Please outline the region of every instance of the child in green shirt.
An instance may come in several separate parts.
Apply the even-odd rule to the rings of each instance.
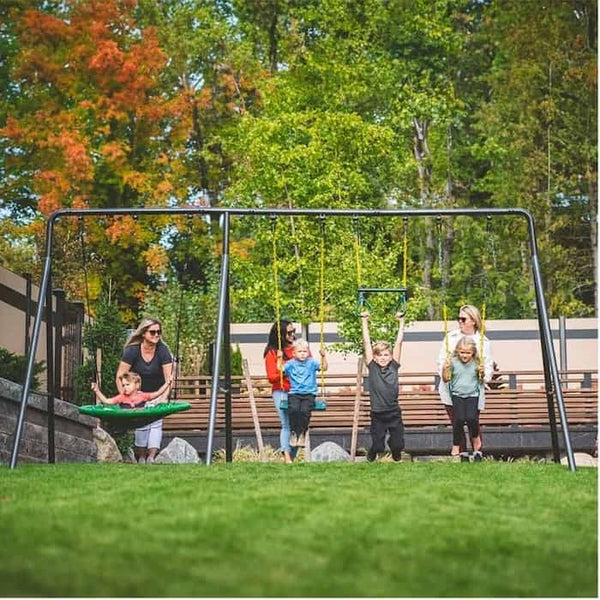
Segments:
[[[482,460],[481,443],[478,418],[480,407],[479,408],[480,390],[484,376],[484,366],[479,361],[476,344],[473,339],[467,336],[462,336],[459,340],[451,357],[445,361],[442,376],[444,382],[449,383],[453,408],[453,441],[452,456],[458,456],[460,452],[460,446],[464,425],[468,427],[473,448],[473,460],[477,462]]]

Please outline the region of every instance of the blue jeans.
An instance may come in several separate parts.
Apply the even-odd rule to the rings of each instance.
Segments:
[[[281,423],[280,438],[280,446],[283,451],[289,452],[292,458],[294,458],[297,452],[297,447],[292,448],[290,445],[290,424],[288,411],[280,408],[281,401],[286,398],[286,401],[288,396],[287,392],[280,390],[275,390],[273,393],[273,401]]]

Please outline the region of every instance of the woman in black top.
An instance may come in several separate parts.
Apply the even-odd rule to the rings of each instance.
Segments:
[[[146,392],[156,391],[170,379],[173,369],[173,357],[167,345],[161,341],[162,327],[161,322],[154,318],[145,318],[126,342],[116,376],[116,384],[120,394],[122,390],[121,378],[123,374],[130,371],[138,373],[141,378],[141,391]],[[141,463],[153,463],[162,441],[162,419],[135,430],[135,451],[136,459]]]

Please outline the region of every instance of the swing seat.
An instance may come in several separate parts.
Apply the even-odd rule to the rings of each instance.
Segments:
[[[327,405],[326,400],[322,399],[316,399],[314,403],[313,411],[325,411],[327,407]]]
[[[322,399],[316,399],[313,406],[313,410],[318,411],[325,411],[326,409],[326,401]],[[281,400],[279,409],[283,410],[287,410],[288,408],[288,403],[287,399]]]
[[[186,402],[170,402],[159,404],[155,406],[133,409],[125,408],[115,405],[83,405],[78,408],[80,413],[107,421],[113,425],[123,429],[133,429],[142,427],[168,415],[187,410],[191,408],[191,404]]]

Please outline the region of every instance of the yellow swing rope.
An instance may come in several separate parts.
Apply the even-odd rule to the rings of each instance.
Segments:
[[[320,350],[323,350],[324,346],[324,315],[325,295],[324,291],[325,283],[325,239],[323,221],[321,221],[320,258]],[[320,371],[320,377],[321,397],[325,399],[325,375],[322,368]],[[322,356],[320,360],[322,361]]]
[[[360,252],[360,240],[357,221],[355,221],[354,241],[355,251],[356,266],[357,280],[357,287],[360,288],[362,279],[361,271]],[[357,217],[354,218],[357,219]]]
[[[485,302],[482,305],[481,318],[480,341],[479,356],[480,364],[485,366],[484,359],[484,342],[485,330],[486,308],[486,304]]]
[[[282,353],[281,336],[281,318],[280,301],[278,281],[278,269],[277,246],[276,242],[277,222],[273,216],[272,218],[272,238],[273,266],[274,288],[274,300],[276,317],[277,333],[278,353]],[[283,370],[279,366],[280,389],[283,389]],[[276,364],[280,365],[279,356]]]
[[[445,346],[446,360],[450,359],[450,352],[448,332],[448,322],[447,307],[445,303],[443,305],[444,334],[444,340]]]
[[[408,249],[408,237],[407,230],[408,228],[405,220],[403,243],[403,273],[402,286],[406,291],[407,281],[407,267],[408,261],[407,257]]]

